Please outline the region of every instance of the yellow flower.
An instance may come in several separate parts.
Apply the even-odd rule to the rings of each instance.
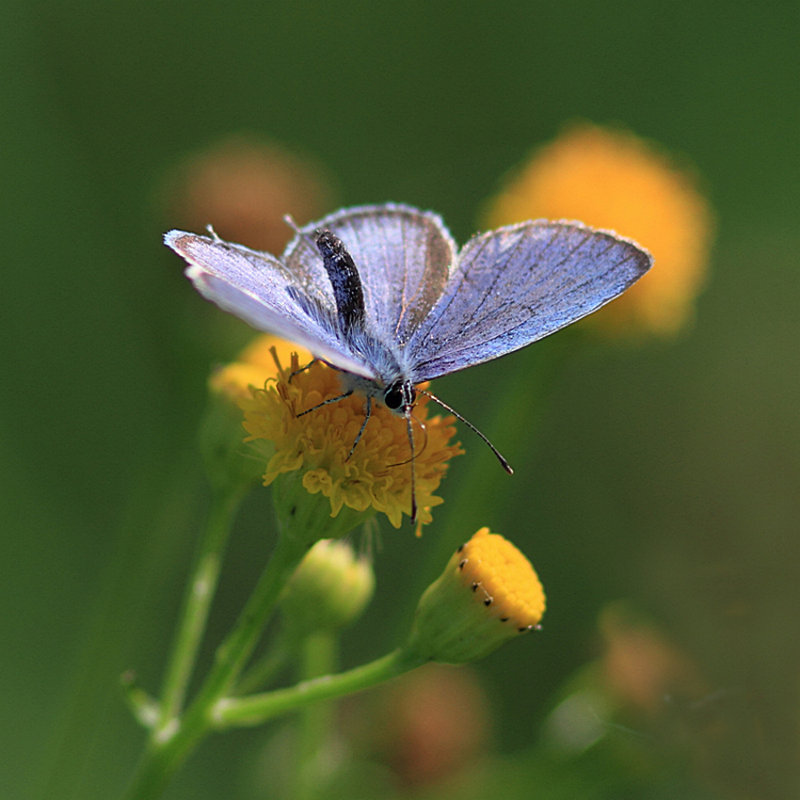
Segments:
[[[517,634],[527,632],[539,624],[545,609],[545,595],[537,574],[526,557],[508,540],[484,527],[480,530],[452,556],[441,576],[425,591],[417,608],[414,625],[407,647],[424,658],[449,663],[459,663],[483,657]]]
[[[236,402],[251,395],[250,387],[263,388],[267,381],[276,377],[280,363],[289,363],[293,352],[303,365],[310,363],[314,357],[307,350],[270,334],[261,334],[242,350],[236,361],[221,367],[213,373],[209,381],[211,390],[225,395]]]
[[[412,466],[406,421],[376,402],[361,439],[350,454],[365,417],[365,399],[356,394],[301,415],[297,415],[343,393],[337,371],[318,361],[300,372],[311,360],[311,355],[272,336],[261,336],[242,354],[240,361],[219,371],[212,379],[218,390],[236,398],[245,415],[244,425],[249,442],[268,441],[274,448],[262,480],[267,486],[284,474],[299,472],[305,492],[328,498],[331,518],[338,516],[343,507],[359,512],[372,510],[384,513],[395,528],[400,526],[403,514],[411,513],[411,478],[413,466],[419,523],[431,522],[431,508],[443,502],[435,493],[452,457],[463,452],[458,443],[450,443],[456,432],[453,417],[428,417],[428,397],[419,395],[412,413],[416,452]]]
[[[511,175],[501,193],[491,201],[484,219],[489,228],[535,218],[576,219],[595,227],[614,230],[639,242],[654,255],[655,267],[617,299],[587,319],[598,328],[608,333],[647,332],[661,335],[674,333],[693,315],[693,303],[705,277],[712,227],[711,213],[704,197],[698,192],[689,173],[676,168],[659,149],[627,132],[585,124],[573,125],[553,142],[537,150],[522,168]]]
[[[214,486],[231,488],[238,486],[245,488],[260,480],[263,473],[263,464],[273,453],[266,442],[245,444],[239,400],[250,395],[250,386],[263,386],[268,378],[276,374],[276,365],[269,349],[274,346],[282,357],[289,358],[290,351],[300,350],[302,358],[311,359],[311,355],[275,337],[263,335],[242,351],[238,360],[215,371],[209,379],[210,398],[199,432],[199,443],[209,480]]]

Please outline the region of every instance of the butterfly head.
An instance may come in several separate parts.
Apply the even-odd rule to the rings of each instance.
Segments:
[[[387,408],[401,415],[405,415],[407,409],[413,408],[416,398],[416,390],[412,383],[408,381],[398,380],[387,386],[383,393],[383,401]]]

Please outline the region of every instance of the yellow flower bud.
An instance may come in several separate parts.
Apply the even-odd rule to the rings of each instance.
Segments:
[[[453,555],[443,573],[425,592],[419,602],[407,648],[424,659],[450,663],[460,663],[478,659],[490,653],[506,641],[537,626],[545,610],[545,595],[537,575],[527,558],[512,544],[502,536],[490,533],[488,528],[482,528]]]

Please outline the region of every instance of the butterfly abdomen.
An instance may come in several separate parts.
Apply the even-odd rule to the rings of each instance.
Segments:
[[[337,309],[337,316],[342,333],[348,337],[354,330],[363,329],[365,317],[365,306],[361,280],[354,262],[341,240],[328,230],[323,230],[317,233],[316,244],[323,258],[324,267],[331,282]]]

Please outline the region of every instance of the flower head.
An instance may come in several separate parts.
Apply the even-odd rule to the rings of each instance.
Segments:
[[[280,363],[290,363],[292,354],[296,354],[299,361],[305,365],[313,360],[311,353],[305,349],[271,334],[263,334],[258,336],[240,352],[236,360],[217,369],[210,377],[209,384],[212,391],[220,393],[237,402],[251,395],[251,387],[264,388],[267,381],[277,378]]]
[[[212,380],[237,400],[245,415],[246,442],[270,442],[271,452],[263,478],[264,485],[270,485],[280,476],[298,472],[305,492],[327,498],[331,517],[336,517],[345,507],[356,512],[378,511],[384,513],[395,528],[400,526],[403,514],[411,510],[411,471],[413,467],[420,523],[426,524],[432,520],[430,509],[443,501],[434,494],[453,456],[462,453],[459,443],[450,443],[456,432],[453,417],[428,416],[428,398],[420,394],[412,412],[415,453],[412,465],[406,420],[376,402],[357,447],[352,448],[365,419],[365,399],[356,394],[325,405],[318,405],[343,393],[337,371],[318,361],[303,369],[312,359],[298,356],[296,347],[284,343],[279,355],[277,337],[262,336],[244,353],[240,361],[218,372]],[[317,406],[311,413],[298,415]]]
[[[500,535],[490,533],[489,528],[482,528],[452,556],[441,576],[425,591],[419,603],[408,647],[419,654],[433,660],[449,663],[458,663],[478,659],[491,652],[507,640],[538,626],[545,609],[545,595],[537,575],[527,558],[510,542]]]
[[[620,297],[587,319],[597,328],[607,332],[647,332],[664,335],[676,332],[693,314],[693,302],[704,280],[712,227],[709,206],[686,171],[678,170],[660,150],[630,133],[582,123],[569,128],[553,142],[539,149],[507,182],[501,193],[490,202],[485,221],[491,227],[537,218],[578,219],[594,227],[610,229],[638,241],[654,255],[655,265],[646,275]]]
[[[270,347],[288,360],[290,351],[300,350],[303,358],[307,353],[273,336],[261,336],[241,352],[237,361],[226,365],[213,372],[208,381],[209,401],[199,433],[199,443],[209,480],[216,486],[232,487],[236,486],[247,487],[260,480],[263,473],[262,463],[272,454],[266,443],[245,443],[242,428],[242,413],[237,402],[250,394],[250,386],[263,386],[265,381],[277,371]]]

